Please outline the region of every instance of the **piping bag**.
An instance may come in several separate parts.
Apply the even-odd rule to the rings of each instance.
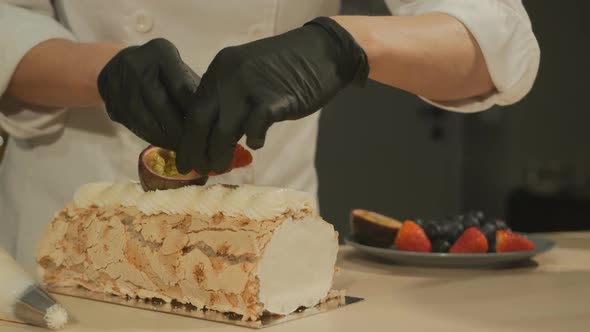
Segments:
[[[34,281],[32,277],[4,250],[0,247],[0,319],[11,321],[20,322],[55,330],[63,328],[66,324],[68,320],[68,314],[64,307],[54,299]]]

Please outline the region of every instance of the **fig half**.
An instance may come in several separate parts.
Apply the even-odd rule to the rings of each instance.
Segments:
[[[176,167],[176,156],[175,152],[154,146],[149,146],[142,151],[139,157],[138,168],[140,183],[145,191],[175,189],[186,186],[193,185],[203,185],[208,181],[208,176],[203,176],[193,171],[187,174],[183,174],[179,173]]]
[[[351,211],[350,219],[352,235],[361,243],[366,245],[385,248],[393,245],[397,233],[402,224],[400,221],[372,211],[360,209],[355,209]]]

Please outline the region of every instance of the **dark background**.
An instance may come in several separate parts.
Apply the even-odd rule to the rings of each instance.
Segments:
[[[320,179],[320,201],[323,217],[334,224],[343,236],[348,234],[349,213],[352,208],[370,209],[401,219],[415,216],[437,218],[473,209],[483,210],[487,214],[506,219],[514,229],[528,231],[550,231],[572,229],[590,229],[590,155],[590,110],[585,101],[590,92],[588,80],[590,62],[587,50],[590,42],[590,24],[583,21],[590,12],[590,3],[582,0],[557,2],[528,0],[524,2],[529,14],[541,48],[541,65],[537,80],[530,94],[515,105],[494,108],[486,112],[475,114],[459,114],[438,110],[405,92],[373,82],[363,89],[351,88],[340,94],[322,113],[316,162]],[[341,13],[379,15],[389,14],[381,0],[344,0]]]

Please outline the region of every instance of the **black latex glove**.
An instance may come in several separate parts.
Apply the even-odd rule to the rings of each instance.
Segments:
[[[176,151],[182,135],[184,116],[189,107],[199,82],[199,77],[182,61],[176,47],[166,39],[155,39],[143,45],[125,48],[110,60],[100,73],[98,79],[98,88],[101,96],[104,101],[109,116],[113,121],[121,123],[138,136],[151,144]]]
[[[369,70],[365,53],[346,30],[330,18],[317,18],[302,27],[280,35],[224,49],[218,53],[203,76],[191,111],[187,116],[184,133],[177,155],[177,167],[183,174],[193,169],[203,175],[212,170],[221,173],[230,166],[235,145],[243,135],[247,135],[247,145],[254,150],[263,147],[268,128],[277,121],[300,119],[317,111],[352,81],[361,85],[366,82]]]

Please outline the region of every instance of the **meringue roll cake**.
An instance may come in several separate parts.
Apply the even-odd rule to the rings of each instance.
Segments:
[[[338,235],[333,226],[322,219],[315,210],[315,197],[306,193],[284,189],[254,186],[232,186],[224,185],[190,186],[169,190],[144,192],[140,184],[130,182],[120,183],[91,183],[80,188],[73,201],[58,212],[42,236],[37,253],[37,260],[45,284],[58,287],[82,287],[88,290],[126,297],[153,298],[190,304],[200,308],[243,315],[243,319],[257,320],[264,313],[284,315],[291,313],[301,307],[311,307],[331,296],[338,246]]]

